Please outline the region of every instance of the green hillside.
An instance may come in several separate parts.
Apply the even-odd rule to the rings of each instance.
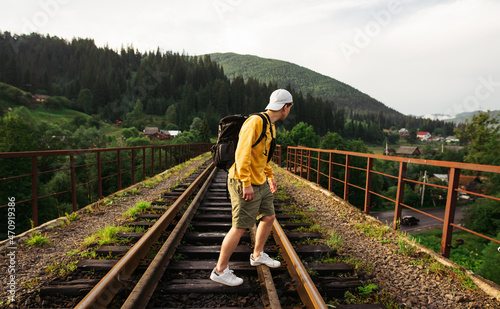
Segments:
[[[250,77],[255,78],[262,82],[270,82],[277,83],[279,87],[284,87],[290,84],[294,89],[299,90],[304,94],[310,93],[314,96],[333,102],[336,108],[345,108],[353,110],[359,113],[368,112],[381,113],[402,116],[402,114],[388,107],[371,97],[346,84],[327,76],[318,73],[306,68],[287,62],[279,60],[263,58],[251,55],[244,55],[233,53],[215,53],[210,54],[211,60],[218,63],[223,67],[225,75],[231,80],[240,75],[246,80]]]

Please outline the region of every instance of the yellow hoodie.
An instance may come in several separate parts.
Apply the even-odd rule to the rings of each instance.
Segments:
[[[267,126],[266,137],[258,144],[252,148],[252,146],[258,139],[263,129],[263,120],[258,116],[251,116],[243,124],[239,134],[239,139],[235,155],[235,163],[231,166],[228,177],[241,180],[245,188],[251,185],[262,185],[268,179],[274,179],[273,170],[267,162],[272,138],[271,135],[270,126]],[[275,127],[272,123],[273,133],[275,134]]]

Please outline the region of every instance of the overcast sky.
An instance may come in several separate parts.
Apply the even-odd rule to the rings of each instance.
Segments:
[[[481,109],[500,110],[500,0],[316,0],[312,1],[286,0],[185,0],[181,1],[161,0],[134,1],[124,0],[79,1],[75,0],[3,0],[0,15],[0,30],[16,34],[36,32],[66,38],[93,38],[98,46],[108,45],[115,50],[131,45],[141,51],[157,50],[183,52],[189,55],[199,55],[215,52],[232,52],[282,60],[297,64],[346,83],[404,114],[422,115],[434,113],[454,114]]]

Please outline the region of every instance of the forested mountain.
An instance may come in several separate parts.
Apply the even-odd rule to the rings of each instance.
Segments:
[[[402,114],[388,107],[366,94],[350,86],[335,79],[321,74],[295,64],[279,60],[263,58],[251,55],[244,55],[233,53],[214,53],[209,56],[222,66],[227,77],[231,79],[241,75],[245,80],[250,77],[256,78],[263,82],[275,82],[281,87],[289,84],[294,88],[304,94],[310,93],[312,95],[331,102],[338,108],[348,109],[360,114],[373,113],[378,114],[380,111],[386,115],[401,117]]]
[[[118,52],[106,47],[98,48],[92,39],[75,39],[68,41],[60,38],[35,34],[16,36],[4,31],[0,36],[0,81],[31,93],[63,97],[67,99],[59,101],[64,107],[78,110],[90,114],[98,114],[103,119],[112,122],[119,120],[125,122],[139,100],[143,107],[143,112],[150,115],[165,115],[169,107],[173,107],[175,119],[169,119],[182,130],[188,129],[194,117],[206,118],[213,134],[216,133],[218,121],[224,115],[235,113],[251,113],[263,110],[271,92],[277,88],[276,83],[263,83],[255,79],[249,78],[245,82],[241,76],[230,81],[224,74],[222,67],[207,56],[196,57],[170,52],[163,53],[159,52],[140,53],[131,47],[123,48]],[[295,113],[285,125],[290,128],[297,123],[303,121],[314,125],[319,135],[329,131],[337,131],[344,127],[343,113],[336,121],[331,105],[322,99],[309,96],[304,97],[289,87],[295,99]],[[6,105],[1,110],[5,115]]]
[[[335,132],[349,139],[360,139],[372,143],[381,143],[384,138],[381,130],[393,126],[411,128],[425,127],[429,131],[443,126],[444,122],[404,116],[349,86],[295,65],[270,60],[273,64],[261,66],[256,64],[259,70],[237,74],[229,63],[214,61],[211,57],[220,60],[222,55],[191,56],[172,52],[153,51],[142,53],[130,46],[117,51],[104,47],[97,47],[92,39],[74,39],[70,41],[49,35],[32,34],[28,35],[12,35],[8,32],[0,33],[0,82],[13,86],[21,90],[20,95],[12,91],[0,95],[0,115],[5,115],[8,107],[24,105],[33,110],[42,104],[31,98],[36,94],[51,96],[43,103],[46,108],[66,108],[93,115],[93,121],[122,122],[124,127],[136,127],[140,132],[148,125],[187,131],[195,118],[202,119],[212,136],[216,136],[218,123],[222,116],[240,113],[247,114],[262,111],[267,104],[270,93],[279,87],[284,87],[291,91],[294,98],[294,107],[289,117],[279,127],[290,130],[296,125],[302,122],[312,125],[315,132],[321,136],[328,132]],[[239,62],[246,67],[253,67],[256,57],[243,58]],[[295,76],[289,80],[280,79],[276,76]],[[333,100],[320,97],[333,93]],[[314,85],[314,92],[307,91],[308,85]]]

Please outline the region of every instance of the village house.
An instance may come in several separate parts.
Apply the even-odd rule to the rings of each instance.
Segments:
[[[167,132],[168,134],[169,135],[170,135],[172,139],[176,137],[177,136],[182,133],[180,130],[173,130],[163,131],[163,130],[160,132]]]
[[[459,178],[459,182],[458,187],[459,190],[467,191],[471,193],[476,193],[480,194],[484,193],[482,187],[483,182],[480,177],[476,176],[463,175],[461,174]],[[449,174],[432,174],[430,181],[432,183],[436,183],[436,180],[439,180],[447,184],[448,184],[449,180]],[[470,195],[465,192],[458,191],[458,195],[459,199],[466,200],[470,200]]]
[[[396,155],[396,150],[392,148],[387,148],[384,150],[384,154],[387,155]]]
[[[158,127],[146,127],[142,132],[144,137],[148,137],[151,141],[156,139],[161,140],[169,140],[173,139],[181,133],[181,131],[177,130],[159,130]]]
[[[474,176],[460,175],[459,182],[459,189],[475,193],[483,193],[481,188],[482,182],[478,176]]]
[[[417,134],[417,138],[418,138],[422,141],[426,141],[430,139],[431,137],[431,136],[430,132],[418,132]]]
[[[449,143],[459,143],[460,140],[454,136],[449,136],[447,137],[446,138],[446,142]]]
[[[406,128],[401,128],[399,131],[400,138],[406,138],[404,137],[408,136],[409,132]]]
[[[42,103],[46,101],[49,97],[48,95],[42,95],[36,94],[32,96],[32,101],[38,103]]]
[[[155,139],[162,140],[168,140],[172,138],[168,133],[169,132],[160,132],[158,128],[159,127],[146,127],[143,131],[143,135],[151,140],[157,140]]]
[[[396,152],[396,155],[399,156],[419,156],[422,154],[418,147],[401,146]]]

